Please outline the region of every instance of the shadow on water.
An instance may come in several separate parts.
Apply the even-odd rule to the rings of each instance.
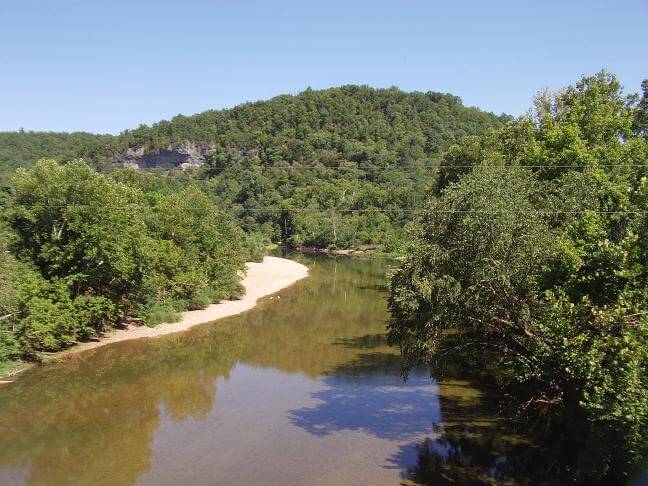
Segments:
[[[544,449],[525,438],[523,434],[517,434],[506,421],[497,416],[490,399],[480,393],[475,393],[476,388],[463,382],[447,381],[439,384],[439,398],[444,420],[434,425],[434,434],[423,440],[400,446],[398,451],[388,460],[391,465],[401,470],[401,477],[417,484],[434,485],[483,485],[506,484],[534,485],[555,484],[552,480],[552,470],[555,465],[550,462]]]
[[[291,403],[278,412],[304,435],[321,438],[343,433],[364,434],[370,439],[387,441],[382,464],[370,463],[392,476],[402,471],[402,479],[429,484],[479,484],[516,478],[516,483],[524,483],[523,467],[534,467],[534,450],[514,437],[510,438],[481,403],[482,394],[467,381],[434,381],[427,371],[412,373],[406,383],[401,378],[399,353],[387,345],[383,329],[388,316],[384,294],[385,262],[295,256],[310,266],[311,276],[272,300],[267,300],[248,313],[158,339],[125,342],[73,356],[65,361],[33,369],[8,388],[0,389],[0,481],[22,484],[132,484],[156,466],[151,459],[162,421],[210,424],[209,417],[219,406],[220,384],[227,382],[231,399],[243,397],[245,384],[230,376],[238,364],[274,370],[281,383],[298,376],[301,388],[291,390],[298,399],[312,397],[303,408]],[[322,462],[339,460],[335,451],[321,450]],[[206,456],[214,450],[191,443],[196,456]],[[254,436],[255,443],[274,443],[274,436]],[[221,430],[216,422],[211,422],[210,436],[217,437]],[[299,469],[298,461],[288,460],[279,467]],[[189,445],[179,440],[171,446],[180,450]],[[231,452],[233,464],[246,459]],[[234,411],[231,418],[234,423],[244,416]],[[232,477],[241,483],[245,470]],[[273,426],[280,417],[266,417]],[[321,447],[320,442],[313,440],[310,447]]]
[[[360,355],[350,363],[338,367],[323,379],[324,389],[314,392],[311,396],[320,402],[315,406],[293,410],[289,412],[291,423],[317,436],[323,436],[342,431],[359,431],[382,439],[393,440],[410,440],[433,431],[433,425],[441,420],[441,415],[436,385],[427,374],[414,375],[405,383],[399,375],[400,361],[394,354],[379,351]]]
[[[292,423],[305,429],[315,435],[322,436],[345,430],[364,432],[383,439],[404,441],[383,467],[399,470],[404,481],[420,484],[463,484],[478,485],[501,484],[551,484],[552,464],[546,451],[513,431],[511,425],[499,417],[491,391],[484,387],[476,387],[475,382],[451,378],[462,373],[451,365],[444,375],[446,379],[438,383],[423,371],[413,372],[406,384],[399,377],[401,358],[391,352],[381,352],[387,345],[384,333],[339,339],[334,344],[364,351],[352,361],[339,366],[324,380],[326,388],[312,395],[320,402],[314,407],[290,411]]]

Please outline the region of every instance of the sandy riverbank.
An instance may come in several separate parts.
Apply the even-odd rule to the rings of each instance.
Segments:
[[[254,307],[259,299],[277,292],[282,289],[289,286],[308,275],[308,268],[304,265],[288,259],[266,256],[262,263],[247,263],[247,272],[242,281],[246,293],[240,300],[226,301],[210,305],[207,309],[183,312],[180,321],[173,323],[163,323],[154,327],[138,326],[129,326],[125,328],[111,331],[98,340],[79,344],[57,355],[74,353],[125,340],[159,336],[184,331],[196,325],[213,321],[241,313]]]

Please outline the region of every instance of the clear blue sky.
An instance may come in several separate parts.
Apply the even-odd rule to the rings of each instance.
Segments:
[[[638,91],[641,80],[648,75],[648,0],[475,1],[353,0],[286,1],[216,0],[0,0],[0,130],[81,130],[114,133],[182,113],[187,114],[300,91],[308,87],[321,88],[353,83],[382,87],[397,86],[405,90],[450,92],[461,97],[465,104],[500,113],[521,114],[529,108],[532,95],[543,87],[555,89],[574,82],[580,75],[593,73],[603,68],[617,74],[627,91]]]

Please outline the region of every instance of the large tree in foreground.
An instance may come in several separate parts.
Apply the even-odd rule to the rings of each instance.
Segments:
[[[464,356],[468,362],[498,367],[500,384],[518,417],[543,426],[563,448],[564,477],[579,481],[623,476],[641,465],[648,451],[645,438],[648,434],[648,263],[647,242],[648,184],[646,180],[648,145],[636,127],[636,99],[624,97],[615,78],[605,73],[583,79],[556,97],[539,97],[536,118],[524,118],[501,130],[465,142],[449,151],[449,161],[459,167],[441,175],[438,200],[433,197],[411,231],[407,257],[391,280],[389,304],[393,317],[388,329],[391,342],[401,347],[406,367],[442,362],[449,353]],[[459,162],[463,153],[470,164]]]

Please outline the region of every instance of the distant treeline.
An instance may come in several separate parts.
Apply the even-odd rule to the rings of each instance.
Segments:
[[[64,162],[81,157],[100,171],[111,171],[127,149],[143,149],[147,154],[191,144],[205,149],[207,162],[202,169],[185,175],[182,180],[200,180],[203,188],[220,208],[233,214],[246,230],[261,233],[265,239],[322,247],[347,247],[363,245],[379,245],[392,250],[399,245],[402,226],[412,218],[434,173],[430,166],[439,163],[442,152],[466,135],[474,135],[502,125],[508,118],[465,107],[456,96],[437,93],[408,93],[395,89],[375,89],[358,85],[324,90],[307,90],[296,96],[280,96],[271,100],[241,105],[227,110],[209,111],[192,116],[178,116],[168,121],[124,131],[120,136],[30,132],[0,133],[0,171],[6,174],[19,166],[28,167],[42,157]]]

